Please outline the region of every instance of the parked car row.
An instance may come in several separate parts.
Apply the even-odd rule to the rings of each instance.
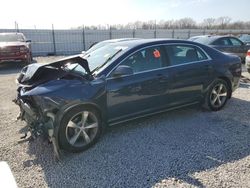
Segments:
[[[0,33],[0,62],[5,61],[21,61],[27,64],[31,64],[32,60],[31,41],[26,39],[26,37],[21,33]],[[219,50],[223,52],[232,53],[238,55],[241,59],[243,63],[249,59],[246,56],[247,52],[250,48],[250,35],[246,34],[242,34],[239,38],[231,36],[206,35],[199,36],[195,36],[188,39],[188,40],[204,44]],[[135,40],[135,38],[121,38],[123,39],[118,39],[106,40],[101,42],[95,43],[91,46],[89,50],[82,52],[85,53],[89,53],[107,44],[113,43],[121,41],[131,40]]]
[[[209,110],[216,111],[222,109],[238,86],[241,75],[241,63],[243,59],[248,61],[250,47],[239,39],[231,36],[214,36],[207,35],[190,38],[193,41],[169,39],[136,39],[128,38],[103,41],[94,45],[88,50],[80,54],[68,57],[49,64],[31,64],[23,68],[17,80],[18,84],[16,103],[20,108],[19,118],[26,121],[31,132],[34,137],[44,132],[53,143],[55,153],[59,155],[61,149],[73,152],[80,152],[92,146],[100,137],[105,126],[112,125],[164,111],[178,108],[195,104],[200,104]],[[22,60],[30,63],[31,54],[30,41],[26,40],[22,33],[6,33],[1,35],[3,43],[2,56],[3,60]],[[17,49],[13,53],[12,49]]]

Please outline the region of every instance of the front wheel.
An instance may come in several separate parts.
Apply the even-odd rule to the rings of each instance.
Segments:
[[[24,65],[28,65],[32,63],[32,59],[33,59],[31,55],[28,55],[28,56],[24,63],[26,64]]]
[[[225,105],[228,99],[230,94],[230,90],[228,85],[227,82],[221,79],[216,79],[210,87],[206,94],[205,101],[205,107],[213,111],[217,111],[223,108]]]
[[[64,115],[61,121],[59,129],[59,144],[61,147],[63,149],[70,152],[79,152],[83,151],[87,149],[94,144],[99,138],[101,134],[101,121],[99,113],[94,109],[89,107],[80,106],[78,107],[72,108],[71,110]]]

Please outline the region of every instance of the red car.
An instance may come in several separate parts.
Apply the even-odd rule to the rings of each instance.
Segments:
[[[0,33],[0,62],[7,61],[21,61],[27,63],[25,64],[30,64],[32,61],[31,42],[30,40],[27,40],[25,36],[21,33]]]

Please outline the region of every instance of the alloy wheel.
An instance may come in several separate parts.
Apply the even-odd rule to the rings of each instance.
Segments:
[[[93,113],[89,111],[82,111],[78,113],[70,119],[66,127],[66,138],[68,142],[71,146],[78,147],[82,147],[87,145],[93,141],[97,133],[99,127],[98,124],[98,120],[94,113]]]
[[[210,102],[212,106],[216,108],[221,108],[219,107],[223,106],[227,99],[228,93],[228,91],[226,85],[222,83],[218,83],[218,84],[214,86],[211,92],[210,97]]]

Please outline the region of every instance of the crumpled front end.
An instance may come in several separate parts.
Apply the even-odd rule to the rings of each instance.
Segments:
[[[80,75],[76,74],[72,71],[65,71],[65,69],[60,67],[66,65],[66,63],[77,63],[80,61],[86,61],[78,58],[80,57],[73,57],[65,60],[50,64],[45,65],[34,64],[24,67],[17,79],[18,86],[16,99],[13,101],[20,107],[20,112],[17,119],[23,120],[27,122],[28,132],[21,138],[26,138],[29,131],[34,139],[35,138],[40,135],[46,135],[53,144],[55,153],[57,158],[59,157],[58,147],[57,140],[55,132],[56,131],[55,124],[56,115],[59,110],[68,103],[71,101],[67,99],[67,95],[69,96],[70,93],[67,88],[73,88],[70,86],[79,86],[89,78],[89,75]]]
[[[20,112],[17,118],[26,122],[27,124],[27,131],[23,137],[21,138],[26,138],[29,132],[30,134],[33,139],[41,135],[48,138],[50,142],[54,143],[53,144],[55,153],[57,158],[59,158],[59,149],[56,136],[55,131],[55,117],[60,107],[64,105],[66,103],[58,99],[44,96],[44,95],[40,94],[34,95],[37,93],[32,90],[28,91],[25,91],[25,88],[20,87],[18,93],[17,97],[14,101],[19,107],[20,108]]]

